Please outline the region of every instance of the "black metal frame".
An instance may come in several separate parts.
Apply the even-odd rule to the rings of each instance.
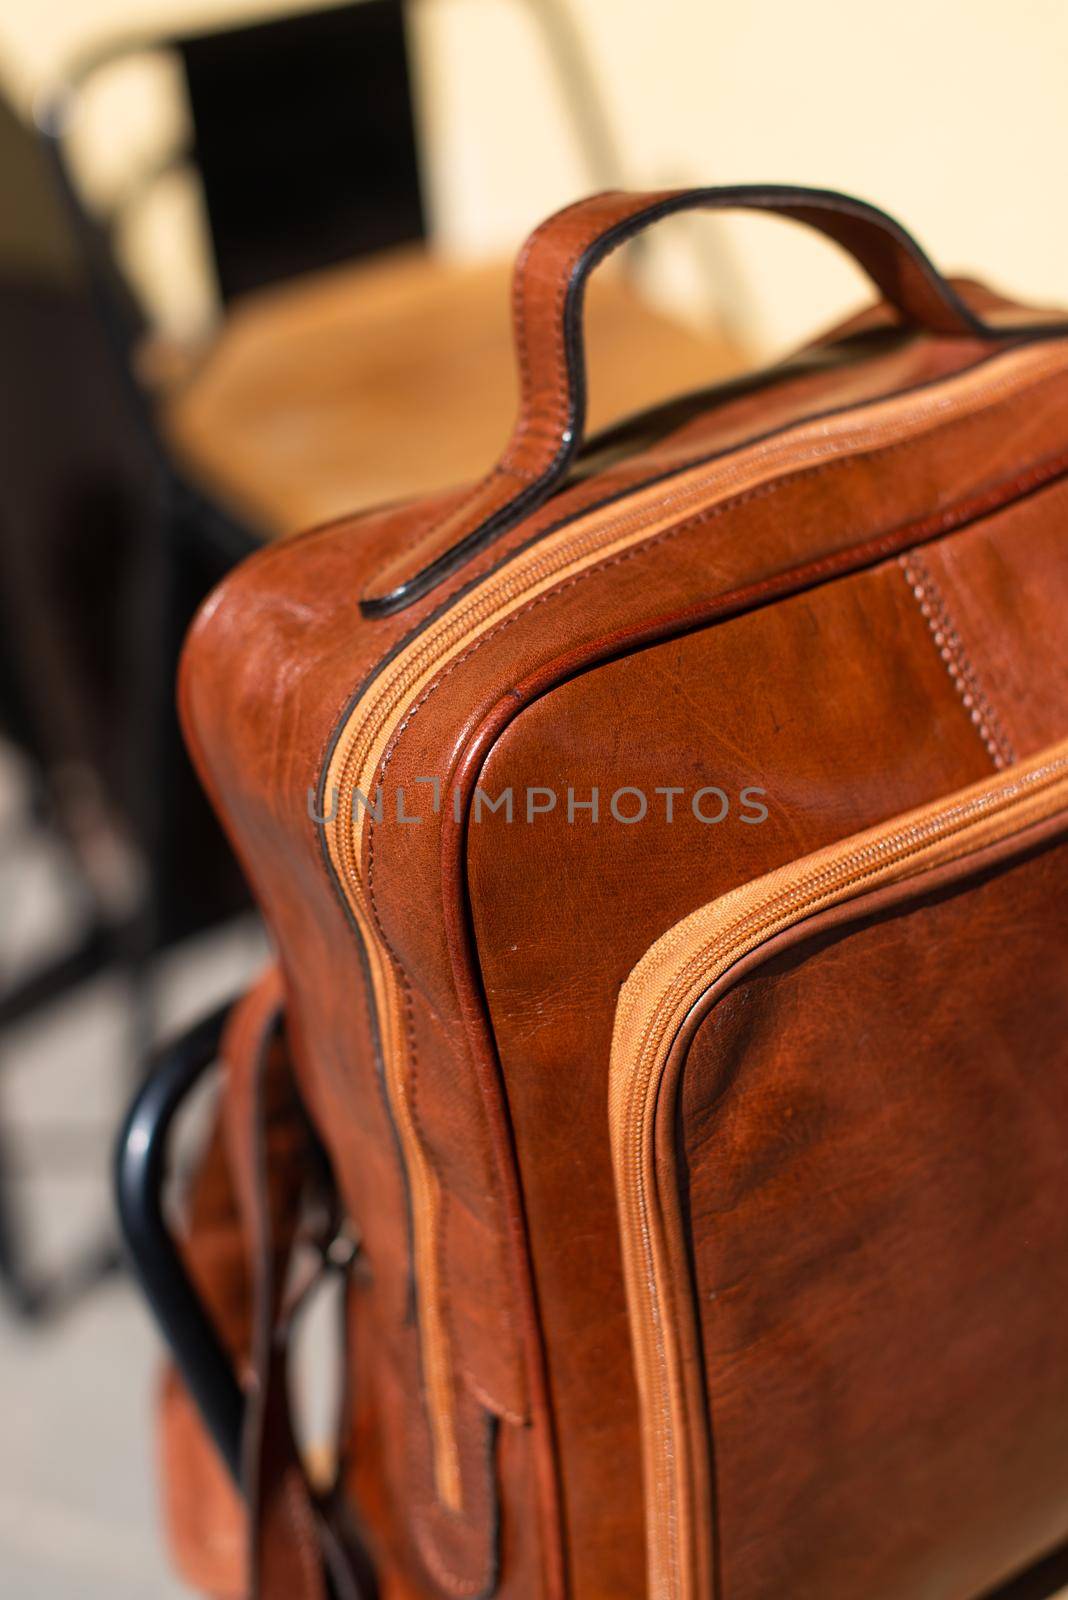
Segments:
[[[84,58],[78,69],[36,108],[36,130],[82,267],[86,299],[103,335],[102,358],[115,382],[126,420],[124,427],[143,464],[143,538],[129,572],[129,594],[122,615],[117,654],[124,665],[125,692],[122,713],[128,720],[127,792],[115,807],[129,827],[130,839],[147,872],[140,902],[117,918],[113,909],[99,902],[53,799],[49,820],[73,850],[88,891],[91,922],[74,947],[46,961],[0,995],[0,1036],[36,1011],[62,999],[105,971],[122,972],[130,992],[131,1071],[140,1079],[155,1030],[151,974],[154,957],[186,935],[243,909],[236,888],[201,920],[199,907],[192,922],[168,895],[167,826],[161,788],[173,775],[179,747],[171,681],[179,631],[196,601],[236,562],[263,544],[257,531],[237,520],[192,482],[175,462],[159,430],[151,401],[134,370],[135,347],[146,324],[113,259],[107,230],[83,206],[67,162],[66,137],[81,84],[100,67],[146,44],[129,40]],[[39,1276],[27,1262],[21,1227],[5,1192],[0,1151],[0,1286],[11,1309],[30,1321],[53,1317],[120,1263],[114,1241],[105,1241],[56,1275]],[[38,771],[42,796],[49,796],[47,762],[52,757],[31,717],[30,726],[12,729]],[[20,661],[11,663],[17,691]]]
[[[246,1401],[231,1360],[192,1281],[166,1221],[163,1202],[169,1140],[177,1114],[191,1090],[217,1059],[221,1034],[230,1008],[226,1005],[196,1025],[158,1054],[151,1074],[132,1103],[116,1147],[114,1181],[117,1210],[129,1262],[182,1376],[237,1486],[241,1487],[241,1446]]]
[[[134,373],[133,355],[146,318],[116,264],[115,234],[126,211],[139,203],[159,180],[178,169],[196,166],[196,143],[173,150],[133,178],[108,215],[94,216],[85,206],[69,166],[66,145],[82,92],[98,73],[122,61],[145,55],[181,51],[181,38],[135,32],[118,35],[80,54],[35,107],[34,121],[56,177],[57,184],[82,255],[99,315],[118,359],[121,376],[151,448],[155,451],[166,476],[182,481],[157,428],[150,400]],[[529,11],[562,91],[562,99],[592,188],[620,187],[624,181],[622,160],[598,87],[597,72],[580,32],[561,0],[519,0]],[[423,0],[395,0],[402,10]],[[238,546],[247,532],[238,533]],[[231,541],[236,529],[226,530]]]
[[[239,1493],[244,1493],[242,1462],[246,1399],[233,1362],[191,1277],[167,1221],[164,1198],[171,1134],[184,1101],[219,1057],[221,1038],[231,1007],[226,1004],[195,1025],[158,1053],[151,1074],[133,1101],[117,1141],[113,1171],[115,1200],[128,1262],[175,1362],[179,1375],[196,1406]],[[323,1523],[325,1583],[329,1599],[374,1600],[377,1588],[373,1567],[352,1526],[348,1529],[343,1555],[328,1517]],[[355,1248],[334,1254],[339,1219],[331,1208],[321,1245],[324,1267],[348,1271]],[[327,1156],[309,1123],[311,1163],[323,1163],[319,1176],[327,1190],[333,1189]]]

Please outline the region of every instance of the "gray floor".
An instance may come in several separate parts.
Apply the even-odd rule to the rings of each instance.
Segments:
[[[184,1593],[169,1574],[158,1531],[151,1408],[162,1349],[131,1284],[118,1276],[86,1297],[57,1323],[27,1327],[0,1306],[0,1594],[13,1600],[169,1600]],[[113,1232],[108,1175],[112,1141],[128,1092],[122,990],[102,981],[1,1041],[0,1124],[5,1137],[4,1168],[35,1261],[47,1268]],[[19,768],[0,750],[0,966],[5,984],[80,913],[66,886],[62,857],[40,836],[24,829]],[[181,1026],[238,990],[262,963],[265,945],[251,918],[170,958],[158,978],[158,1002],[164,1030]]]

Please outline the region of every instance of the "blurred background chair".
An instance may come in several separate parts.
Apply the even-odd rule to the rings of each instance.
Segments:
[[[238,516],[269,537],[302,529],[366,504],[429,492],[480,474],[504,443],[516,395],[508,303],[510,260],[463,265],[443,258],[434,245],[423,181],[414,75],[405,12],[435,0],[365,0],[152,45],[178,62],[188,112],[185,142],[156,152],[148,168],[128,175],[104,213],[88,218],[66,162],[62,167],[88,254],[98,260],[101,231],[117,240],[177,170],[195,168],[215,302],[212,325],[183,340],[141,333],[137,366],[171,456]],[[590,340],[600,353],[593,425],[717,378],[738,359],[720,333],[695,330],[655,310],[621,271],[600,276],[592,291]],[[550,0],[499,0],[528,8],[536,18],[591,188],[612,187],[625,180],[591,72],[565,11]],[[96,81],[149,46],[130,42],[88,56],[53,102],[46,119],[56,148]]]
[[[130,1002],[130,1070],[135,1074],[156,1036],[152,969],[159,954],[239,913],[247,893],[184,756],[172,704],[179,644],[197,603],[233,563],[265,541],[378,501],[423,493],[482,473],[504,443],[516,401],[506,262],[454,263],[433,247],[404,7],[395,0],[363,0],[192,36],[117,41],[87,52],[39,103],[36,133],[0,106],[0,171],[7,197],[0,248],[0,727],[24,755],[34,816],[54,835],[68,865],[75,908],[63,947],[3,982],[0,1033],[104,969],[125,974]],[[602,384],[592,396],[595,424],[721,377],[737,360],[721,334],[691,329],[647,304],[624,269],[602,274],[591,295],[590,335]],[[190,178],[199,234],[210,312],[177,329],[159,318],[128,270],[128,241],[167,186]],[[165,60],[180,82],[187,116],[161,148],[136,148],[107,185],[85,179],[85,134],[123,127],[122,69],[145,56]],[[593,189],[623,182],[594,77],[563,12],[544,2],[533,7]],[[0,1204],[0,1275],[23,1312],[41,1314],[66,1298],[28,1269],[12,1214]]]
[[[126,359],[138,330],[136,307],[117,274],[105,300],[98,283],[104,252],[89,271],[85,244],[71,228],[43,152],[9,109],[0,105],[0,169],[8,197],[0,256],[0,727],[22,755],[30,817],[47,830],[64,861],[67,890],[61,940],[31,963],[22,949],[0,992],[0,1031],[4,1032],[107,968],[120,970],[128,981],[131,1061],[138,1062],[153,1034],[151,964],[156,952],[237,912],[247,893],[181,749],[173,707],[173,675],[180,638],[200,597],[256,540],[174,468]],[[0,1203],[0,1271],[19,1309],[43,1314],[66,1296],[38,1280],[26,1264],[9,1207]],[[25,847],[17,828],[6,841],[10,851]],[[110,1268],[112,1255],[103,1249],[99,1265]],[[0,1172],[0,1202],[10,1195]]]

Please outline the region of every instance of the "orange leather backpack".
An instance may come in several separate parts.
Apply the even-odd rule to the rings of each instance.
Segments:
[[[194,1193],[184,1258],[241,1382],[241,1504],[176,1375],[165,1404],[170,1516],[187,1574],[207,1589],[299,1600],[377,1592],[388,1600],[971,1600],[1045,1561],[1068,1538],[1068,323],[941,277],[900,227],[871,206],[815,189],[742,188],[589,198],[548,219],[522,250],[514,283],[521,412],[504,458],[474,487],[353,517],[254,555],[206,603],[187,645],[180,697],[190,748],[277,943],[278,966],[232,1014],[222,1045],[226,1108]],[[657,218],[693,207],[770,210],[819,230],[858,259],[881,295],[869,311],[781,365],[584,438],[583,286],[601,258]],[[291,1258],[310,1233],[345,1272],[344,1394],[335,1468],[324,1482],[296,1449],[286,1390]]]

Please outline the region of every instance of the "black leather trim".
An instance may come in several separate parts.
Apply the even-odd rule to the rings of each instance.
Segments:
[[[602,260],[648,226],[678,212],[706,207],[777,212],[813,207],[866,221],[891,237],[917,267],[943,303],[972,335],[998,343],[1066,334],[1065,323],[1041,324],[1001,330],[977,318],[903,227],[876,206],[830,190],[783,185],[742,185],[691,189],[656,202],[602,233],[580,257],[572,270],[563,311],[569,407],[561,445],[546,471],[485,521],[404,582],[383,595],[364,597],[359,604],[362,614],[370,619],[394,614],[426,595],[474,554],[487,546],[550,498],[577,455],[583,439],[587,392],[582,317],[585,285],[592,271]]]

